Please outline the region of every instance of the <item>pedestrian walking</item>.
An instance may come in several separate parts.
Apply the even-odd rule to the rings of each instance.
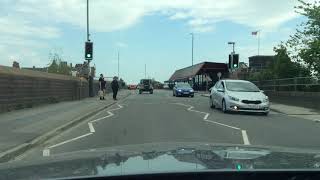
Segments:
[[[113,93],[113,99],[116,100],[117,100],[117,95],[119,88],[118,80],[116,79],[119,79],[115,76],[113,79],[112,83],[111,84],[112,89]]]
[[[100,100],[105,100],[106,82],[104,79],[103,74],[100,74],[99,83],[99,88],[100,88],[99,92]]]

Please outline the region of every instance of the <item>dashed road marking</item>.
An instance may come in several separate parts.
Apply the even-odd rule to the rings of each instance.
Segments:
[[[208,114],[210,113],[207,113],[204,118],[205,121],[208,117],[210,115]]]
[[[249,139],[247,134],[246,130],[241,130],[243,139],[244,145],[250,145]]]
[[[207,119],[210,114],[206,112],[199,111],[192,109],[194,108],[193,106],[180,103],[173,103],[173,104],[182,106],[187,107],[188,107],[188,111],[196,112],[198,113],[205,114],[204,119],[203,117],[203,121],[215,124],[229,128],[236,130],[241,131],[243,141],[244,145],[250,145],[249,137],[248,136],[247,131],[242,129],[238,127],[232,126],[218,122],[210,120],[207,120]]]
[[[88,125],[91,133],[94,133],[95,131],[95,130],[91,122],[89,122]]]
[[[214,121],[208,120],[204,120],[205,122],[209,122],[214,124],[218,124],[218,125],[227,127],[233,129],[238,130],[242,130],[240,128],[228,125]]]

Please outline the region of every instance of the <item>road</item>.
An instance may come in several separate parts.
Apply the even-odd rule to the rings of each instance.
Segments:
[[[208,98],[196,94],[194,98],[182,97],[172,97],[172,91],[158,90],[151,94],[140,94],[132,90],[132,95],[103,111],[91,117],[86,121],[68,130],[39,147],[27,153],[16,159],[27,159],[42,156],[50,156],[55,154],[122,145],[162,142],[201,142],[235,144],[290,147],[314,149],[320,149],[320,123],[316,123],[312,121],[288,116],[274,112],[270,112],[269,116],[253,114],[225,114],[218,110],[209,109]]]

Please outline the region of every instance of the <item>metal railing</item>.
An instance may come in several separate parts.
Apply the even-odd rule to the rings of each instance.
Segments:
[[[312,77],[297,77],[293,78],[275,79],[269,80],[251,81],[255,84],[261,89],[267,91],[296,91],[315,92],[319,92],[320,90],[320,77],[314,77],[316,76]]]

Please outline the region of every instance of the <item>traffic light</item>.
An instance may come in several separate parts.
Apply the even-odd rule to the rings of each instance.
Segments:
[[[233,68],[238,68],[239,66],[239,54],[234,54],[233,57]]]
[[[85,59],[88,60],[92,60],[93,58],[93,43],[91,42],[86,42],[85,45]]]

